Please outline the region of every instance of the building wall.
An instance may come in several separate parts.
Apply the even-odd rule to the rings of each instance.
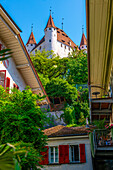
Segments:
[[[1,60],[0,63],[0,70],[6,70],[6,77],[9,77],[10,79],[10,88],[13,88],[13,83],[14,83],[19,86],[19,88],[21,91],[25,89],[26,85],[25,81],[24,80],[21,75],[17,69],[15,64],[13,58],[10,58],[2,62]],[[1,41],[0,44],[2,44]],[[5,47],[4,45],[3,47]]]
[[[48,39],[46,40],[42,43],[36,48],[32,51],[32,54],[35,55],[35,51],[38,50],[36,51],[40,50],[42,53],[43,48],[44,49],[47,51],[48,49],[48,51],[53,50],[55,54],[60,56],[61,58],[66,57],[68,57],[69,53],[73,52],[72,51],[71,47],[70,47],[58,41],[56,41],[58,42],[54,44],[53,45],[51,41],[50,43]],[[62,44],[62,48],[61,45],[61,43]]]
[[[71,163],[67,164],[55,165],[44,165],[44,167],[40,169],[43,170],[78,170],[76,169],[81,170],[93,170],[92,162],[91,153],[90,142],[87,136],[85,139],[84,136],[80,138],[80,136],[75,136],[75,139],[73,136],[72,138],[70,137],[69,136],[67,140],[65,137],[61,139],[60,140],[58,136],[56,140],[56,137],[54,141],[54,138],[50,140],[49,138],[48,142],[48,146],[52,146],[67,145],[74,145],[85,144],[86,159],[86,163]]]
[[[35,47],[35,44],[27,44],[26,47],[27,50],[30,55],[31,50]]]

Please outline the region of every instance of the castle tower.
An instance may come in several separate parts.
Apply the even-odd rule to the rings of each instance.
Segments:
[[[29,38],[26,44],[26,48],[28,52],[29,53],[30,53],[32,49],[36,46],[36,42],[33,32],[33,25],[31,28],[31,33]]]
[[[45,34],[45,48],[46,52],[48,50],[50,50],[48,51],[53,50],[56,55],[57,51],[57,30],[55,25],[54,24],[51,14],[50,15],[50,16],[48,20],[47,24],[44,30]]]
[[[82,36],[80,46],[80,50],[85,50],[83,49],[87,50],[87,40],[84,34],[84,33],[83,31]]]

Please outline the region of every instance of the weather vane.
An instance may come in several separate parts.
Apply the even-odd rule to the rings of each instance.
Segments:
[[[51,5],[50,7],[50,16],[51,14]]]
[[[33,23],[31,26],[31,32],[33,32]]]
[[[84,32],[84,25],[82,25],[82,35]]]
[[[63,26],[64,22],[63,24],[64,18],[62,18],[62,29],[63,31]]]

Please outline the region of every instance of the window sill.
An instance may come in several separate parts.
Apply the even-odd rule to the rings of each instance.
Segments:
[[[61,165],[58,163],[50,163],[47,165]]]

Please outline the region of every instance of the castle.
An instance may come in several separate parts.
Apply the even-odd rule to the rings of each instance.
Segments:
[[[78,48],[77,46],[69,37],[63,30],[55,26],[53,19],[51,15],[50,13],[50,15],[47,24],[44,30],[45,35],[43,37],[37,44],[33,33],[33,29],[32,28],[30,36],[26,44],[26,48],[29,54],[31,53],[34,54],[39,50],[42,51],[44,49],[50,51],[54,51],[54,53],[62,58],[64,57],[68,57],[69,53],[71,53],[73,49]],[[86,49],[87,51],[87,41],[85,36],[83,32],[79,49],[81,50]]]

